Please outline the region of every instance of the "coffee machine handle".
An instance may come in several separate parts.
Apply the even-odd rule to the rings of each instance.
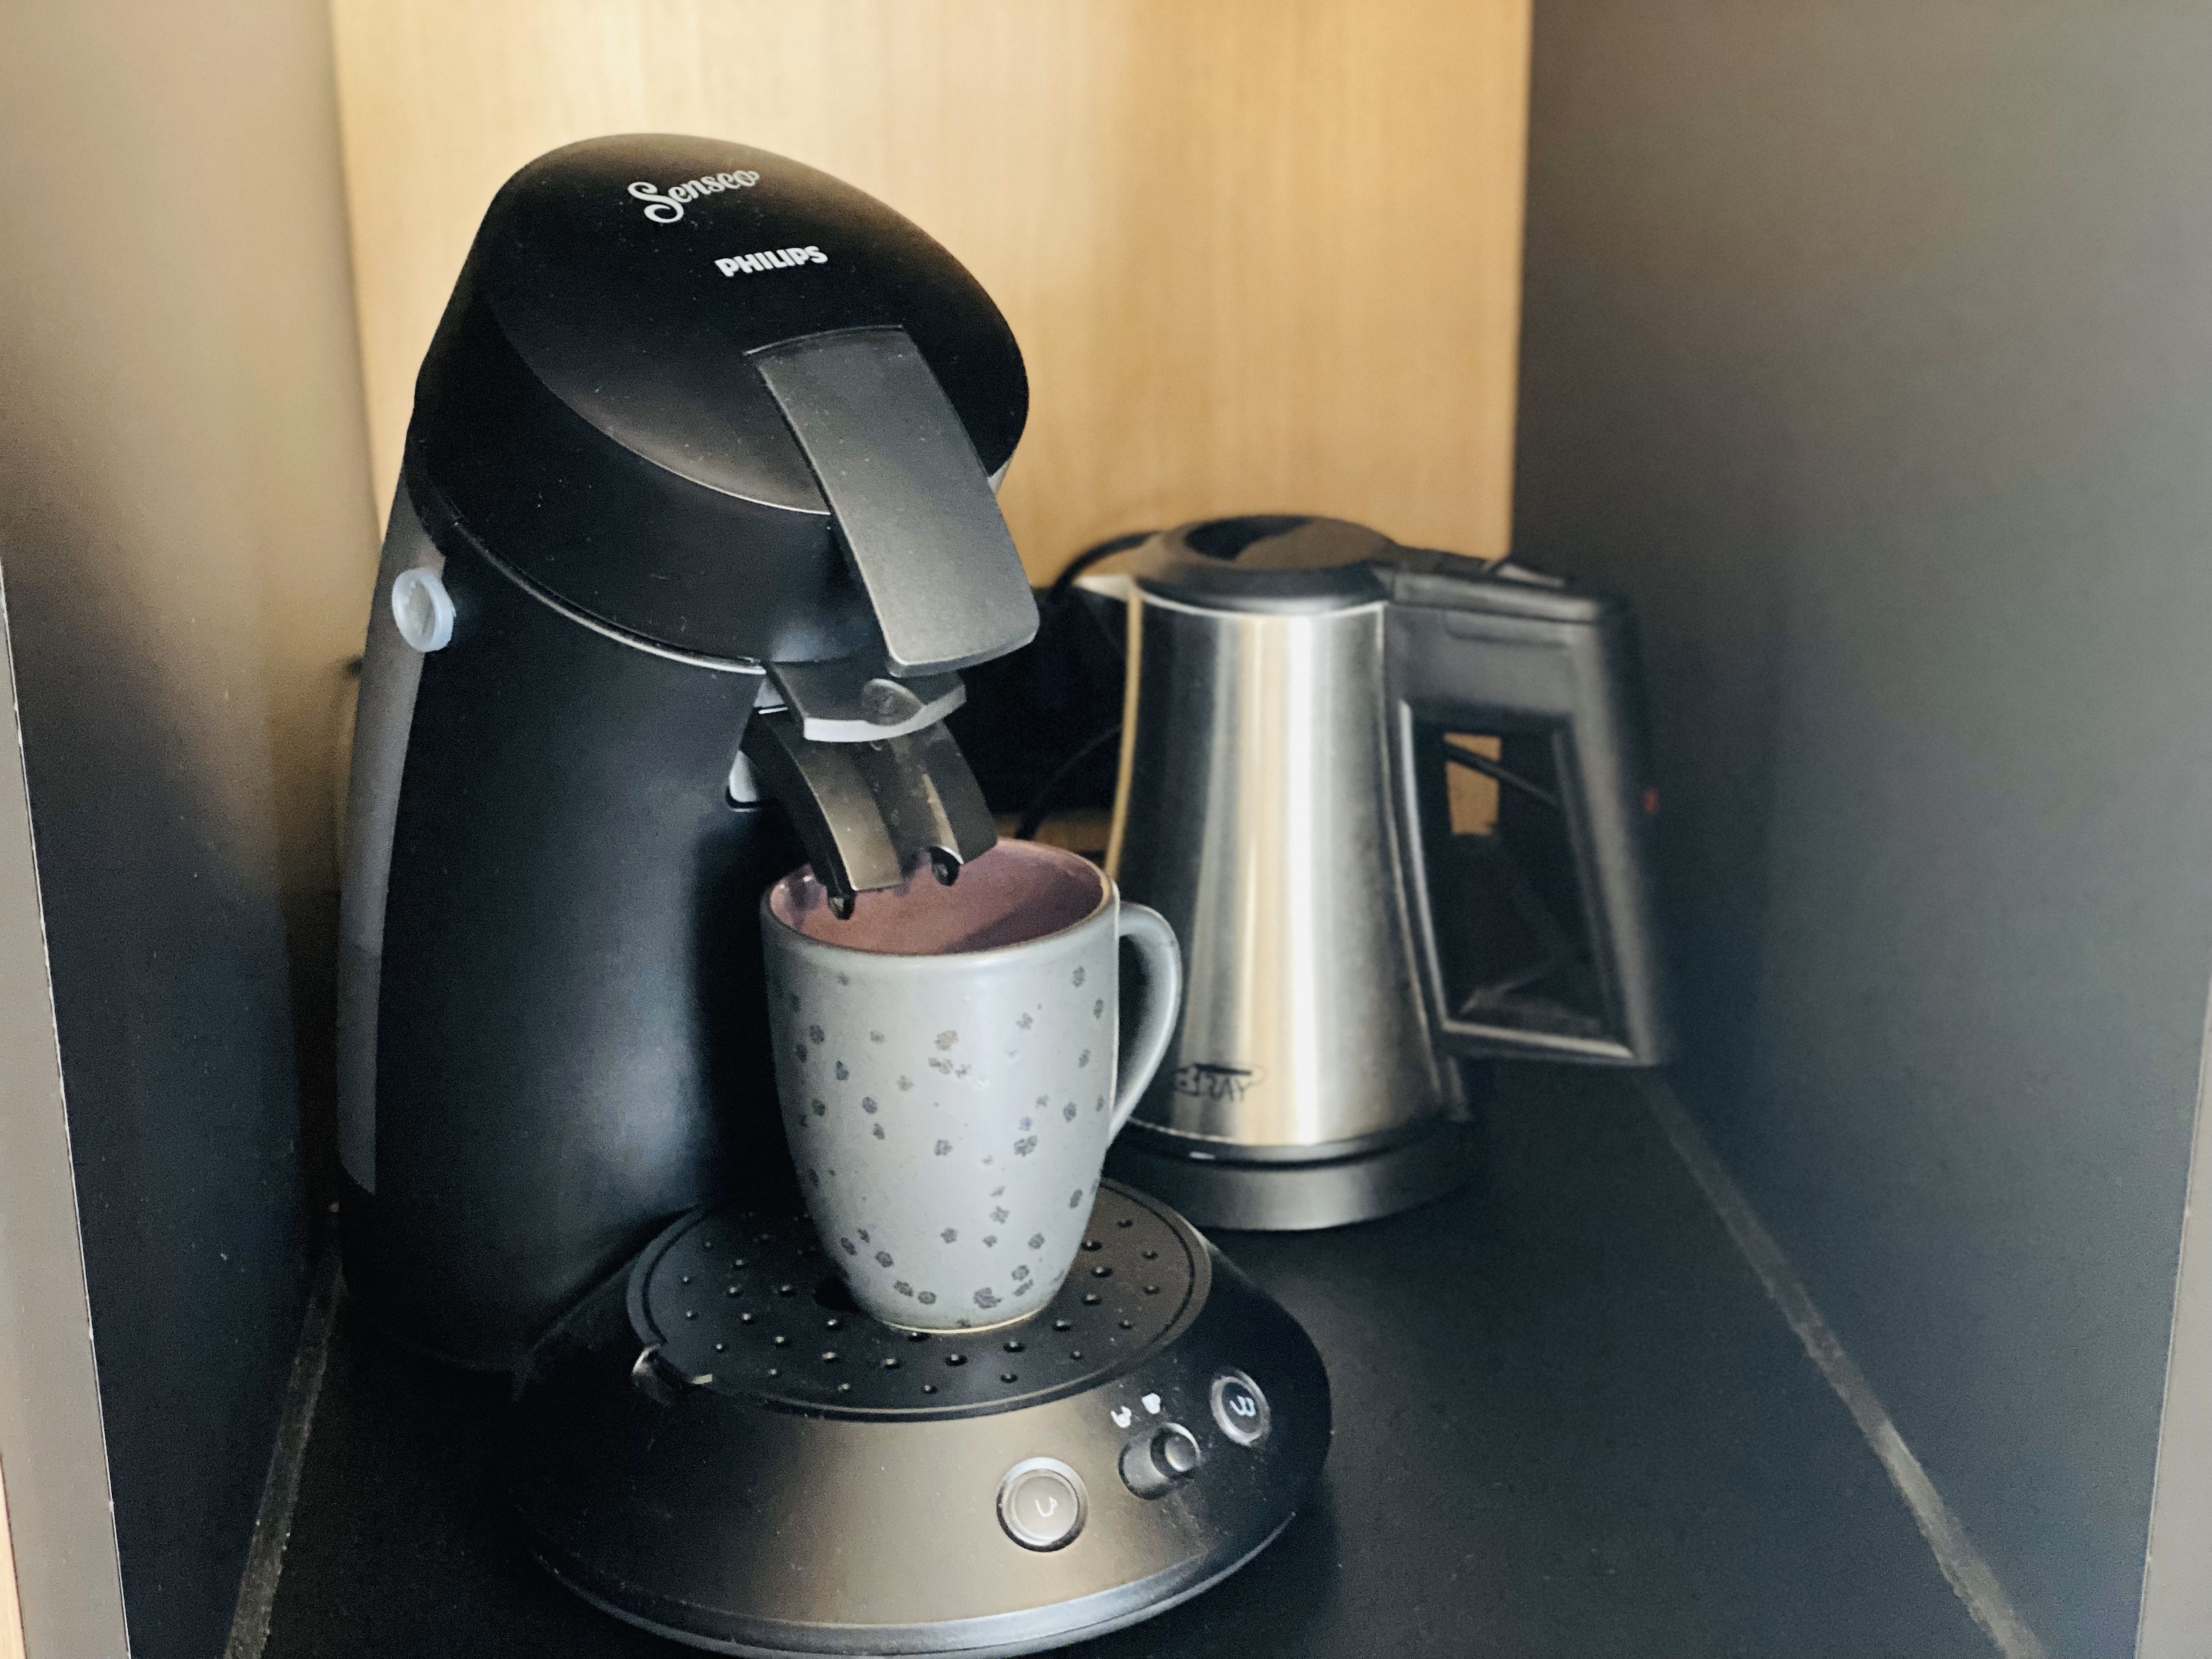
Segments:
[[[1626,602],[1505,567],[1440,556],[1420,567],[1390,569],[1385,643],[1392,761],[1413,930],[1437,1046],[1445,1052],[1639,1065],[1661,1064],[1672,1052],[1651,870],[1651,818],[1656,810],[1641,719],[1632,617]],[[1553,940],[1549,962],[1482,968],[1482,930],[1497,921],[1453,905],[1449,888],[1468,854],[1454,842],[1444,775],[1444,733],[1488,735],[1540,763],[1534,778],[1461,750],[1466,763],[1492,776],[1503,793],[1527,796],[1500,806],[1541,814],[1550,865],[1531,883],[1501,832],[1476,846],[1487,900],[1531,921],[1530,936]],[[1581,1000],[1550,995],[1538,975],[1562,965]],[[1554,897],[1547,908],[1538,890],[1547,884]]]
[[[995,659],[1028,642],[1038,627],[1038,612],[1026,575],[966,428],[909,336],[896,327],[874,327],[817,335],[762,349],[750,358],[806,458],[834,516],[841,544],[876,617],[891,672],[903,679],[940,673]]]

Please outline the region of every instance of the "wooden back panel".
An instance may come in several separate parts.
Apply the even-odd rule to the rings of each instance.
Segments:
[[[335,0],[357,292],[379,489],[388,498],[417,365],[485,203],[512,169],[556,144],[611,131],[684,131],[752,143],[836,173],[905,211],[966,262],[1005,308],[1029,358],[1035,409],[1003,501],[1031,573],[1045,575],[1084,544],[1115,532],[1235,511],[1309,510],[1361,520],[1404,539],[1490,556],[1505,547],[1510,503],[1528,27],[1528,0]]]

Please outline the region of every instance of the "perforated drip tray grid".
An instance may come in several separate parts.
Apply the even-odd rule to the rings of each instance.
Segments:
[[[799,1409],[848,1413],[942,1416],[993,1411],[1075,1391],[1132,1366],[1174,1333],[1204,1293],[1203,1244],[1174,1213],[1111,1183],[1103,1183],[1073,1268],[1051,1302],[1022,1322],[984,1330],[919,1334],[895,1329],[856,1310],[805,1214],[728,1206],[702,1212],[672,1227],[636,1267],[631,1286],[631,1313],[669,1370],[720,1393],[758,1398]]]

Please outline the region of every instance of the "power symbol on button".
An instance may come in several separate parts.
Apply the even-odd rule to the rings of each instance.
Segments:
[[[1074,1471],[1063,1462],[1049,1458],[1032,1458],[1018,1464],[1001,1480],[997,1508],[1002,1527],[1014,1541],[1028,1549],[1049,1552],[1073,1540],[1084,1522],[1085,1501],[1083,1485]]]

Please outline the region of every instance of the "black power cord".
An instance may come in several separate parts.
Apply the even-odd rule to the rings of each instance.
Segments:
[[[1448,763],[1458,765],[1522,792],[1557,812],[1564,811],[1563,802],[1555,793],[1507,769],[1488,757],[1455,745],[1445,744],[1444,757]]]
[[[1123,726],[1118,720],[1092,737],[1064,761],[1036,791],[1019,818],[1013,837],[1018,840],[1033,840],[1062,789],[1079,768],[1108,744],[1119,739]]]
[[[1035,792],[1018,818],[1014,839],[1032,840],[1060,793],[1081,767],[1109,743],[1118,739],[1122,727],[1118,719],[1079,745],[1048,776]],[[1118,535],[1083,550],[1061,569],[1046,594],[1040,609],[1048,617],[1057,616],[1073,598],[1075,581],[1086,571],[1103,561],[1142,544],[1158,532],[1147,530]]]

